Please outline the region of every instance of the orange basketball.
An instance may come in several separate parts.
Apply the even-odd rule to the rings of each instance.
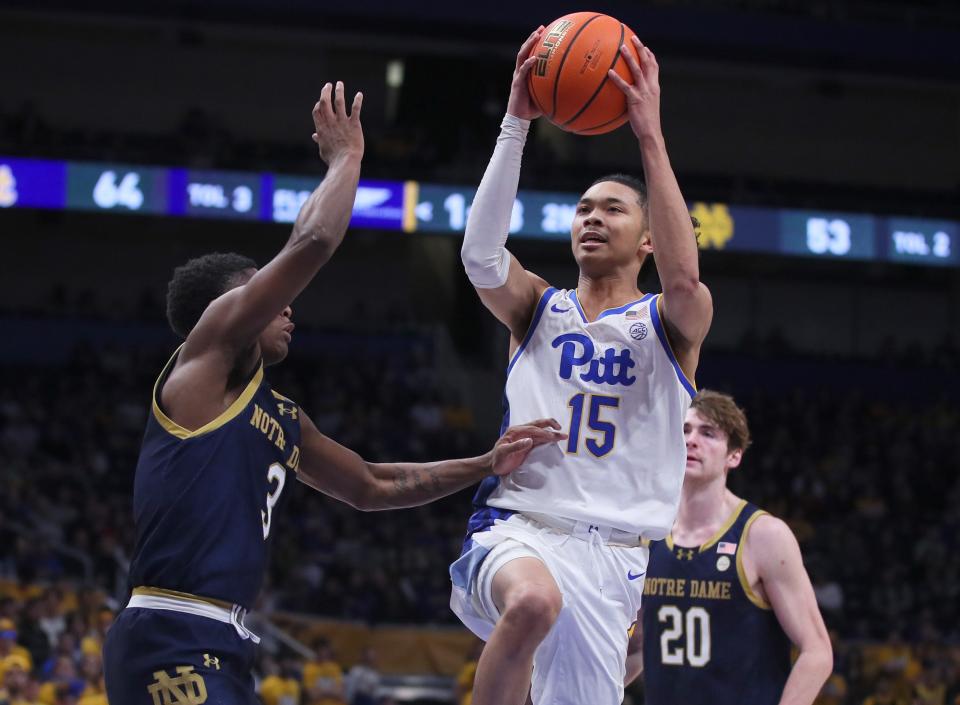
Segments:
[[[625,44],[639,61],[636,49],[630,38],[635,34],[627,26],[610,16],[593,12],[577,12],[562,17],[549,24],[530,54],[538,59],[527,77],[531,96],[546,118],[562,129],[582,135],[594,135],[609,132],[624,124],[628,119],[625,95],[609,78],[607,72],[612,68],[629,83],[633,82],[629,68],[618,47]]]

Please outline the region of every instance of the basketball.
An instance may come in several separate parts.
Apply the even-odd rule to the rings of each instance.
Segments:
[[[615,18],[595,12],[578,12],[563,16],[549,24],[530,54],[538,59],[527,77],[532,98],[547,119],[564,130],[583,135],[603,134],[622,126],[628,120],[625,94],[608,78],[608,70],[612,68],[629,83],[633,82],[629,67],[618,49],[623,44],[640,60],[631,39],[635,32]]]

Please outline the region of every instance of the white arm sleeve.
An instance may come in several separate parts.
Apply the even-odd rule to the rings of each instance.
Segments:
[[[508,237],[513,205],[517,192],[522,153],[530,122],[506,113],[501,125],[501,131],[493,154],[479,186],[467,220],[461,255],[468,278],[476,288],[499,288],[507,282],[510,264],[510,255],[504,246]]]

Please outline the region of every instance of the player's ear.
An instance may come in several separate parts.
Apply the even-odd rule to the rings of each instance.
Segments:
[[[737,449],[728,453],[726,465],[728,471],[739,466],[741,462],[743,454],[743,449]]]
[[[638,254],[643,254],[650,255],[653,251],[652,241],[649,229],[644,228],[641,233],[638,245]]]

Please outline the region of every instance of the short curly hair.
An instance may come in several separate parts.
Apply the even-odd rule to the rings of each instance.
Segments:
[[[176,334],[185,339],[195,326],[210,303],[225,292],[238,284],[237,275],[242,271],[257,267],[256,263],[250,258],[234,253],[212,253],[190,260],[174,270],[173,276],[168,285],[166,314],[169,324]]]

